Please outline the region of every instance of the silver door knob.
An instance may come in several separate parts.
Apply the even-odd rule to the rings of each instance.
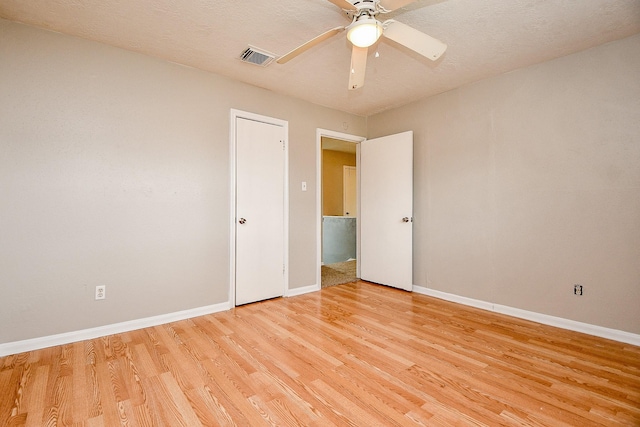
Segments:
[[[244,224],[246,223],[246,219],[244,218],[240,218],[239,221],[240,224]]]
[[[402,220],[405,224],[406,223],[410,222],[410,221],[409,217],[403,217]]]

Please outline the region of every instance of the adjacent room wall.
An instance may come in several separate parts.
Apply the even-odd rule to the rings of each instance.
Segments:
[[[322,189],[323,187],[323,197],[322,201],[323,207],[323,215],[334,216],[342,216],[344,213],[344,197],[343,174],[344,176],[343,166],[356,166],[356,155],[353,153],[349,153],[331,150],[322,150],[323,156],[322,160],[323,178]]]
[[[365,119],[303,102],[211,74],[101,44],[0,20],[0,275],[0,343],[52,335],[222,303],[228,300],[229,272],[229,120],[231,107],[289,121],[290,193],[290,289],[316,284],[316,183],[316,128],[365,133]],[[106,301],[94,301],[94,286],[106,284]],[[309,192],[300,191],[301,181],[307,181]]]
[[[410,130],[414,130],[414,210],[414,284],[451,294],[634,333],[640,332],[640,105],[640,35],[472,84],[398,109],[376,115],[368,120],[369,138]],[[573,284],[584,285],[584,296],[573,295]]]

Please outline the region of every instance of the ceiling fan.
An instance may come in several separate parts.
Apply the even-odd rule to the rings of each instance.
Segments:
[[[380,36],[384,36],[404,46],[433,61],[437,60],[447,48],[446,44],[411,27],[391,19],[381,22],[376,19],[377,15],[387,13],[411,3],[417,0],[357,0],[352,3],[346,0],[328,0],[345,11],[347,16],[352,20],[351,24],[334,28],[321,34],[277,59],[276,63],[283,64],[331,37],[345,30],[347,31],[347,38],[353,44],[349,77],[349,89],[354,90],[363,86],[367,59],[368,48],[379,40]]]

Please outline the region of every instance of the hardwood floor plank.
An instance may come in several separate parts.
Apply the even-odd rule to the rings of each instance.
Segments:
[[[129,400],[118,401],[118,409],[120,421],[120,426],[125,427],[138,427],[138,423],[136,421],[134,413],[135,413],[134,409]]]
[[[356,381],[364,384],[385,401],[387,405],[393,407],[399,412],[405,414],[413,413],[422,417],[429,418],[434,415],[431,413],[424,413],[419,409],[426,401],[404,384],[400,384],[394,381],[390,381],[378,373],[376,368],[369,365],[361,361],[354,356],[349,355],[345,357],[347,363],[337,371],[342,375],[346,375],[352,378]]]
[[[274,400],[278,400],[278,410],[286,406],[290,412],[295,412],[299,418],[309,417],[309,425],[318,423],[322,426],[322,411],[317,407],[323,403],[317,400],[314,393],[310,393],[306,383],[308,378],[316,378],[322,371],[316,366],[309,366],[303,370],[304,378],[297,374],[293,376],[287,374],[288,369],[282,369],[277,357],[285,353],[270,351],[267,354],[260,352],[258,358],[252,358],[256,371],[251,377],[256,380],[256,385],[264,393],[268,394],[267,399],[270,404]],[[286,356],[288,360],[292,360],[290,354]],[[286,347],[287,339],[282,344]]]
[[[148,350],[148,346],[145,342],[141,342],[134,345],[131,356],[137,368],[136,370],[139,381],[143,381],[144,379],[151,378],[164,371],[153,361],[151,355]]]
[[[136,419],[138,426],[143,427],[154,427],[153,418],[149,411],[149,409],[146,403],[142,403],[133,407],[135,419]]]
[[[198,371],[197,357],[193,357],[190,350],[182,341],[176,329],[171,325],[167,325],[167,327],[158,329],[158,338],[162,340],[168,351],[160,356],[163,364],[175,378],[184,390],[203,386],[204,382]]]
[[[213,363],[213,361],[206,361],[212,380],[209,387],[217,396],[219,392],[225,400],[227,410],[235,412],[236,418],[240,415],[246,420],[244,424],[251,425],[262,425],[264,421],[260,412],[256,411],[248,399],[254,393],[253,390],[247,388],[246,384],[242,384],[237,381],[237,376],[230,372],[228,365],[221,363]]]
[[[120,359],[120,364],[123,382],[127,390],[127,394],[131,404],[134,408],[143,404],[145,400],[145,396],[144,389],[141,383],[141,377],[138,371],[138,367],[135,360],[130,345],[133,343],[129,342]]]
[[[43,412],[43,417],[42,421],[43,425],[70,425],[73,421],[73,395],[72,390],[73,344],[67,344],[56,348],[57,357],[53,358],[47,382],[47,387],[44,402],[46,402]]]
[[[400,407],[396,403],[394,399],[389,399],[383,394],[377,393],[377,389],[371,386],[369,381],[362,382],[350,375],[346,375],[345,370],[342,370],[335,375],[330,375],[331,385],[338,386],[349,395],[349,400],[357,401],[362,409],[370,413],[377,415],[387,425],[392,425],[401,426],[406,425],[408,419],[404,416],[408,409]]]
[[[221,402],[222,399],[217,396],[207,385],[201,388],[186,391],[185,394],[189,401],[194,411],[203,425],[232,426],[238,426],[237,422],[240,421],[241,416],[234,416],[234,414],[227,409],[232,405],[226,405]]]
[[[25,426],[41,426],[45,404],[45,397],[49,375],[50,366],[46,365],[37,366],[37,368],[31,382],[26,391],[26,398],[24,412],[27,416],[26,419]],[[0,422],[2,419],[0,416]]]
[[[106,356],[111,357],[109,352],[105,353],[101,353],[96,363],[95,370],[95,380],[97,383],[97,388],[94,392],[98,399],[96,407],[99,412],[105,425],[110,426],[115,426],[119,424],[120,416],[120,411],[118,407],[118,395],[120,391],[120,386],[114,389],[113,372],[115,368],[113,359],[106,359]],[[109,344],[108,340],[99,340],[103,344]]]
[[[407,426],[640,426],[640,347],[576,333],[365,282],[356,282],[290,298],[281,298],[238,307],[228,311],[153,327],[0,358],[0,425],[41,426],[45,425],[146,427],[155,426]]]
[[[146,392],[146,398],[145,405],[150,419],[151,425],[162,427],[184,426],[184,424],[175,403],[169,400],[167,395],[163,391],[161,380],[157,375],[149,378],[144,378],[143,382]]]
[[[183,391],[175,377],[169,371],[160,375],[161,383],[163,387],[163,390],[166,394],[167,398],[162,400],[166,402],[174,402],[176,408],[185,426],[192,427],[202,426],[197,416],[188,401]]]
[[[343,362],[330,354],[324,349],[313,344],[302,334],[295,334],[298,330],[292,325],[294,322],[290,320],[289,322],[290,326],[286,329],[289,333],[286,341],[288,345],[287,348],[291,351],[294,346],[299,349],[299,353],[304,353],[307,358],[309,353],[313,355],[314,364],[323,363],[327,368],[332,369],[343,364]],[[264,313],[264,317],[259,317],[257,319],[265,321],[273,320],[275,316],[273,312],[264,312],[259,315],[260,316]]]
[[[302,409],[296,405],[292,405],[290,400],[284,396],[279,396],[273,398],[266,403],[275,417],[279,421],[277,425],[287,425],[306,426],[317,425],[320,421],[312,411],[299,410]],[[328,423],[323,424],[327,425]]]
[[[7,425],[11,417],[14,416],[13,406],[14,393],[12,377],[12,370],[7,370],[0,373],[0,425]]]
[[[324,404],[330,409],[340,418],[342,425],[363,426],[371,426],[384,425],[385,421],[368,412],[359,406],[358,402],[350,399],[343,393],[325,382],[321,379],[317,379],[312,382],[313,387],[326,403]]]
[[[73,344],[72,386],[73,400],[72,404],[74,421],[81,420],[86,420],[89,416],[89,407],[86,392],[87,381],[86,372],[86,365],[85,342],[78,342]]]

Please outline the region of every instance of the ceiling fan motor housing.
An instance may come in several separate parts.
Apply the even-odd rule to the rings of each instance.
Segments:
[[[379,0],[362,0],[354,3],[355,10],[350,10],[346,12],[352,15],[356,21],[363,16],[375,17],[374,16],[380,13]]]

